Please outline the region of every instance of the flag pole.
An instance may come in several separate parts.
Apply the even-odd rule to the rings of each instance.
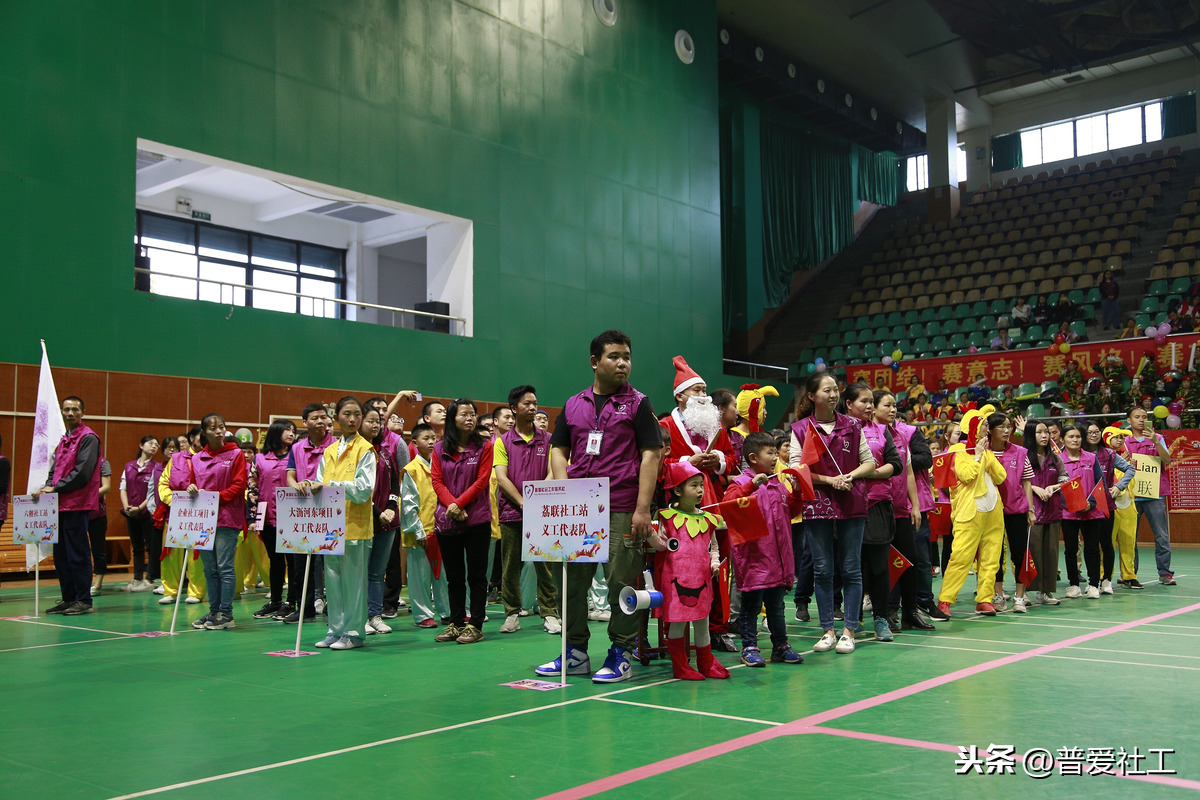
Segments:
[[[310,552],[306,554],[304,575],[302,583],[302,591],[299,600],[297,627],[297,634],[294,652],[295,657],[299,657],[303,622],[307,601],[307,591],[310,573],[312,553]]]
[[[809,418],[812,434],[815,435],[837,470],[840,477],[844,477],[844,473],[840,469],[839,465],[829,449],[827,444],[817,429],[815,421],[814,422],[811,416]]]
[[[567,688],[567,632],[565,625],[567,618],[567,559],[562,560],[562,591],[560,595],[561,606],[560,612],[564,625],[561,635],[561,657],[560,688]]]
[[[39,601],[40,579],[40,560],[35,563],[35,599],[34,616],[35,618],[39,616]],[[40,544],[35,546],[40,548]]]
[[[184,581],[192,552],[191,548],[186,548],[180,572],[180,576],[178,581],[174,607],[170,629],[170,634],[174,635],[178,612],[184,589]]]

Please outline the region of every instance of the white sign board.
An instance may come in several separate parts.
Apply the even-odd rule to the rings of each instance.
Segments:
[[[344,555],[346,518],[344,489],[340,487],[325,486],[305,496],[299,490],[283,487],[276,488],[276,551],[304,554]]]
[[[522,560],[528,561],[604,563],[608,561],[610,531],[609,478],[580,478],[575,479],[526,482],[523,486],[523,523]]]
[[[13,497],[13,516],[12,527],[14,544],[58,543],[58,495],[54,493],[33,495],[18,495]]]
[[[219,493],[212,491],[200,491],[194,496],[183,490],[172,493],[172,503],[166,528],[164,532],[164,543],[166,547],[185,548],[211,551],[214,547],[218,515]]]

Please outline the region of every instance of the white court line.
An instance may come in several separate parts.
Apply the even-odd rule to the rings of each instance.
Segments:
[[[1066,649],[1072,650],[1089,651],[1135,655],[1152,655],[1161,657],[1165,657],[1185,659],[1200,660],[1200,656],[1171,654],[1159,652],[1152,653],[1148,653],[1144,651],[1132,651],[1103,648],[1096,648],[1077,646],[1071,646]]]
[[[36,620],[15,620],[2,620],[13,622],[53,627],[64,629],[107,634],[119,637],[135,637],[137,634],[122,632],[79,627]]]
[[[923,643],[909,642],[902,642],[896,639],[892,644],[898,644],[902,646],[922,647],[927,648],[950,650],[981,653],[996,655],[1015,655],[1019,653],[992,650],[973,648],[958,647],[946,645],[936,645]]]
[[[1039,658],[1046,658],[1090,662],[1106,664],[1114,664],[1179,670],[1196,671],[1200,671],[1200,667],[1194,667],[1178,665],[1169,665],[1102,659],[1098,659],[1064,656],[1046,654],[1037,656]]]
[[[779,726],[785,723],[772,721],[700,711],[692,709],[671,707],[616,699],[605,697],[597,697],[601,702],[612,703],[665,711],[689,714],[771,726]]]
[[[627,692],[644,689],[673,682],[678,679],[672,678],[642,685],[629,687],[597,695],[558,702],[507,713],[375,741],[254,767],[113,797],[108,800],[128,800],[222,780],[318,760],[395,743],[511,718],[549,709],[581,703]]]
[[[1022,620],[1014,620],[1010,621],[997,618],[989,618],[983,621],[998,622],[1003,625],[1013,625],[1017,626],[1028,625],[1040,627],[1063,628],[1075,630],[1079,630],[1079,625],[1063,625],[1047,623],[1040,623]],[[1134,633],[1146,635],[1167,636],[1175,636],[1200,638],[1200,633],[1193,634],[1164,631],[1146,631],[1133,629],[1122,631],[1119,634]]]
[[[89,639],[70,642],[66,642],[2,649],[0,649],[0,653],[12,652],[54,647],[83,644],[104,641],[121,641],[130,637],[120,636],[122,637],[105,637],[97,639]]]

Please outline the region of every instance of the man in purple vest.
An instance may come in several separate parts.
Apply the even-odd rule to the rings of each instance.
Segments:
[[[659,469],[662,442],[660,430],[650,400],[627,383],[631,367],[631,340],[621,331],[607,330],[592,340],[590,360],[594,373],[594,384],[568,400],[557,420],[552,439],[551,470],[553,479],[604,477],[610,478],[610,531],[608,561],[603,565],[611,599],[618,597],[622,589],[635,584],[643,569],[643,541],[652,535],[650,506]],[[565,635],[568,645],[566,666],[560,657],[535,669],[540,676],[569,675],[590,674],[586,596],[596,567],[594,563],[571,563],[567,567]],[[591,677],[595,683],[612,683],[627,680],[631,675],[630,655],[640,631],[644,612],[634,614],[614,613],[607,624],[611,645],[602,668]]]
[[[324,450],[336,440],[329,432],[332,422],[325,406],[319,403],[309,403],[302,411],[302,419],[308,436],[295,442],[289,454],[286,476],[288,487],[310,490],[316,482],[317,467],[323,456]],[[323,599],[318,609],[318,598],[323,597],[323,556],[311,556],[313,562],[309,575],[307,596],[301,600],[303,607],[294,609],[287,616],[279,617],[284,623],[295,624],[300,623],[301,613],[306,621],[314,618],[323,608]],[[292,556],[291,568],[289,580],[303,580],[306,560],[311,557],[297,554]]]
[[[60,404],[66,432],[56,447],[45,485],[38,493],[55,493],[59,495],[59,541],[54,546],[53,555],[62,595],[62,602],[47,610],[48,614],[80,615],[94,612],[91,595],[92,563],[88,531],[89,513],[100,509],[100,470],[101,446],[99,436],[83,423],[84,403],[79,397],[69,396]]]

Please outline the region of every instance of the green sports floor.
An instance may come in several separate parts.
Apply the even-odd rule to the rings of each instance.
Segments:
[[[172,637],[142,638],[138,633],[167,629],[171,607],[156,605],[156,595],[105,589],[92,616],[11,619],[33,613],[32,585],[0,589],[0,745],[0,796],[7,800],[163,796],[182,798],[430,797],[435,798],[698,798],[758,796],[815,797],[1062,798],[1069,792],[1092,797],[1196,797],[1200,777],[1200,549],[1175,548],[1176,587],[1145,581],[1147,589],[989,618],[976,618],[967,593],[936,633],[904,632],[891,644],[864,638],[854,655],[806,654],[805,664],[734,669],[729,681],[673,681],[667,660],[636,667],[631,682],[601,687],[576,677],[566,689],[539,691],[506,687],[554,656],[561,643],[530,617],[515,635],[498,634],[501,610],[493,605],[484,641],[474,645],[437,644],[402,613],[391,635],[370,637],[365,648],[292,659],[263,655],[293,646],[296,628],[251,619],[264,597],[253,594],[235,601],[236,631],[195,631],[187,625],[205,606],[181,606],[181,632]],[[816,639],[816,626],[788,621],[794,647],[807,651]],[[593,623],[593,665],[604,657],[603,623]],[[1088,760],[1112,771],[1147,775],[1086,774]],[[314,624],[303,637],[307,648],[323,634]],[[1048,766],[1038,748],[1062,759],[1042,777]],[[974,762],[959,751],[974,745],[979,751]],[[1153,564],[1151,548],[1142,546],[1142,564]],[[736,654],[720,654],[727,666],[737,664]]]

